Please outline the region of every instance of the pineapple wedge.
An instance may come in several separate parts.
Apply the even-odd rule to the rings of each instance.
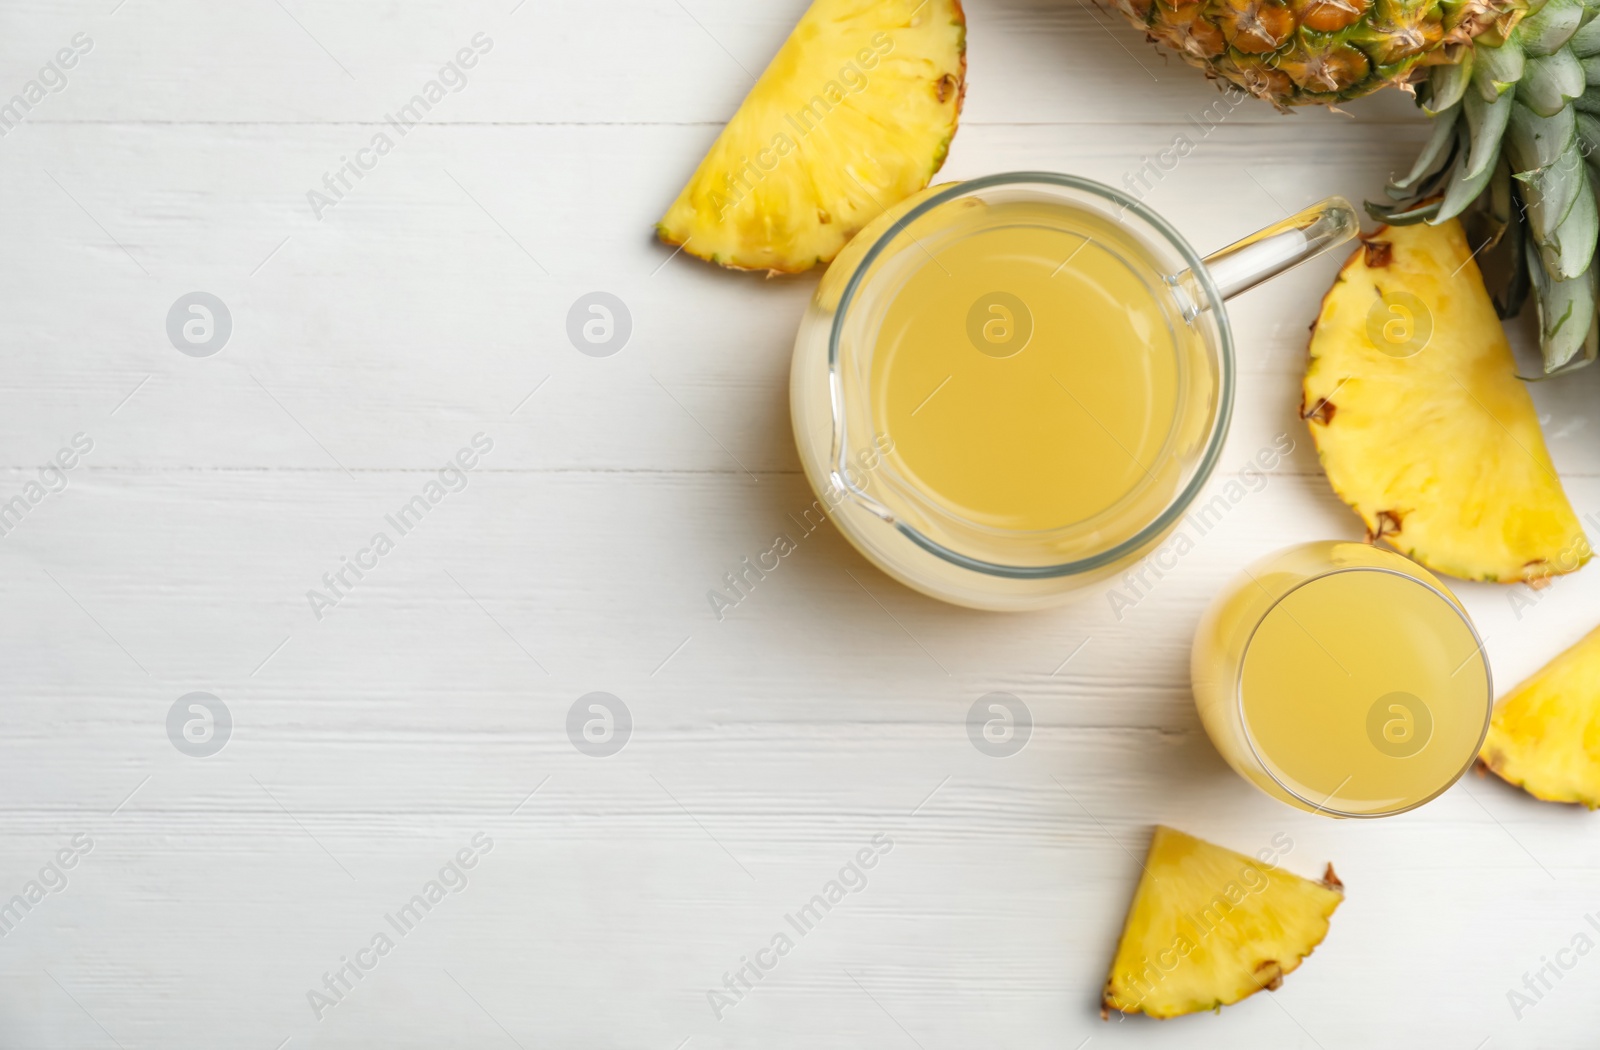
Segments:
[[[1479,759],[1492,771],[1540,800],[1582,804],[1592,810],[1600,807],[1600,629],[1596,629],[1511,692],[1497,706]]]
[[[1264,988],[1274,990],[1327,935],[1330,916],[1343,900],[1343,889],[1330,864],[1320,884],[1279,870],[1275,866],[1214,845],[1161,825],[1156,830],[1102,997],[1102,1017],[1112,1010],[1168,1018],[1230,1005]]]
[[[1515,375],[1514,359],[1460,226],[1454,222],[1379,228],[1343,268],[1314,326],[1301,407],[1332,488],[1363,517],[1369,532],[1435,571],[1467,579],[1507,582],[1533,580],[1578,569],[1593,553],[1547,453],[1530,395]]]
[[[662,241],[729,268],[795,273],[832,260],[845,243],[878,214],[926,186],[942,165],[957,124],[965,87],[965,18],[959,0],[814,0],[656,229]]]

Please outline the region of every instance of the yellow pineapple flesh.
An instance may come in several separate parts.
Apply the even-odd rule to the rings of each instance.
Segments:
[[[1503,698],[1496,708],[1479,758],[1492,772],[1541,800],[1583,804],[1592,810],[1600,807],[1600,629],[1596,629]]]
[[[1531,397],[1515,373],[1515,362],[1460,225],[1453,220],[1444,224],[1385,227],[1369,236],[1341,271],[1314,324],[1301,407],[1331,486],[1364,520],[1370,533],[1437,572],[1469,579],[1506,582],[1534,580],[1579,569],[1593,553],[1547,452]]]
[[[1321,883],[1279,870],[1272,862],[1254,859],[1164,826],[1157,827],[1103,994],[1103,1015],[1112,1010],[1168,1018],[1233,1004],[1262,989],[1275,989],[1327,935],[1331,915],[1343,900],[1343,889],[1330,864]]]
[[[814,0],[659,224],[659,238],[691,254],[733,268],[795,273],[831,260],[857,231],[886,209],[926,186],[942,165],[957,124],[965,87],[965,19],[959,0]]]

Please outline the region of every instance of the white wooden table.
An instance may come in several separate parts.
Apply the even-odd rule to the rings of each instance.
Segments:
[[[1007,617],[948,608],[892,584],[826,528],[801,538],[789,517],[811,502],[791,444],[785,391],[791,335],[815,277],[773,281],[721,272],[653,243],[650,228],[804,7],[804,0],[408,0],[62,0],[12,0],[0,14],[0,100],[82,35],[74,67],[0,138],[4,216],[0,498],[28,504],[0,541],[0,902],[43,883],[0,941],[0,1045],[8,1048],[689,1047],[1593,1047],[1600,957],[1584,959],[1519,1020],[1506,995],[1600,910],[1600,829],[1590,817],[1473,777],[1421,812],[1373,824],[1306,817],[1256,794],[1222,765],[1200,730],[1186,687],[1187,640],[1206,598],[1250,556],[1301,539],[1361,534],[1320,474],[1296,412],[1307,325],[1337,263],[1330,259],[1239,300],[1240,406],[1219,482],[1283,432],[1299,443],[1284,465],[1120,622],[1101,598],[1049,614]],[[1191,121],[1219,97],[1192,69],[1161,59],[1116,18],[1071,0],[971,0],[967,110],[942,178],[1035,167],[1116,182],[1183,134],[1195,147],[1147,196],[1202,248],[1216,247],[1331,192],[1372,196],[1425,133],[1401,95],[1351,106],[1354,117],[1241,106],[1204,135]],[[1288,834],[1290,869],[1313,875],[1331,858],[1349,889],[1327,941],[1280,991],[1198,1019],[1101,1023],[1097,996],[1154,822],[1251,852]],[[1600,621],[1600,580],[1591,571],[1541,592],[1463,585],[1504,689]],[[1600,514],[1600,370],[1535,389],[1557,462],[1581,514]],[[993,690],[1021,697],[1034,724],[1020,754],[990,758],[968,740],[967,711]],[[579,354],[565,331],[573,302],[596,290],[621,297],[633,331],[613,356]],[[174,305],[197,290],[225,303],[232,332],[210,357],[179,353],[166,328]],[[632,732],[609,758],[584,754],[568,736],[569,710],[593,691],[620,698]],[[462,84],[403,136],[385,121],[473,39],[488,46]],[[786,531],[800,548],[719,622],[706,592]],[[867,880],[802,936],[785,921],[878,837]],[[307,193],[386,128],[395,144],[331,207],[313,208]],[[794,946],[737,1004],[714,1009],[708,994],[783,931]],[[413,919],[392,917],[463,849],[474,866]],[[348,957],[373,963],[333,1006],[309,998]],[[205,725],[178,701],[195,691],[215,696],[232,725],[203,741]],[[441,497],[405,531],[387,521],[433,480]],[[493,446],[463,475],[439,472],[480,434]],[[93,447],[59,475],[39,470],[79,435]],[[349,560],[369,566],[332,593],[322,580]]]

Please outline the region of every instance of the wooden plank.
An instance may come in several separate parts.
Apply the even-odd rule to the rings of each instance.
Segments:
[[[1586,927],[1600,850],[1578,815],[1473,777],[1424,810],[1381,823],[1336,823],[1276,806],[1229,772],[1200,731],[1187,688],[1188,639],[1203,606],[1242,563],[1291,541],[1361,533],[1323,480],[1296,411],[1307,326],[1339,260],[1324,260],[1235,302],[1240,406],[1215,487],[1283,434],[1297,449],[1121,615],[1102,594],[1045,615],[977,615],[913,595],[870,567],[833,531],[794,524],[812,498],[791,447],[786,396],[790,340],[815,280],[727,275],[654,244],[649,229],[805,5],[653,0],[597,5],[474,3],[23,3],[0,35],[0,98],[82,31],[95,47],[0,146],[9,251],[0,254],[8,364],[0,383],[0,501],[21,490],[74,434],[94,441],[66,481],[0,538],[0,635],[9,699],[0,711],[0,902],[19,892],[76,833],[93,841],[64,880],[0,940],[0,1045],[33,1047],[684,1046],[995,1045],[1372,1046],[1375,1032],[1396,1045],[1587,1046],[1594,1018],[1582,965],[1518,1021],[1506,994]],[[1194,146],[1146,197],[1207,251],[1326,195],[1373,196],[1427,131],[1398,92],[1337,114],[1236,107],[1205,131],[1219,94],[1194,71],[1161,59],[1115,14],[1071,0],[980,0],[970,4],[971,93],[944,177],[1013,169],[1066,169],[1119,185],[1183,134]],[[1249,852],[1284,834],[1297,872],[1334,860],[1351,891],[1323,948],[1274,995],[1175,1025],[1097,1020],[1097,995],[1152,825],[1160,821]],[[1600,621],[1600,595],[1583,574],[1541,590],[1461,585],[1503,689]],[[494,41],[466,84],[320,218],[306,196],[478,31]],[[1591,373],[1533,389],[1579,513],[1600,516],[1600,463],[1589,421],[1599,378]],[[714,1007],[714,991],[880,833],[894,846],[741,1002]],[[465,847],[477,863],[320,1021],[308,995]],[[589,358],[567,341],[567,310],[596,289],[622,296],[635,330],[618,355]],[[1022,697],[1033,723],[1027,746],[1006,760],[981,755],[967,737],[970,708],[993,690]],[[226,747],[207,759],[184,755],[167,736],[169,710],[194,690],[215,694],[233,719]],[[212,357],[179,354],[165,331],[172,304],[196,289],[221,297],[234,326]],[[627,704],[633,733],[615,756],[581,754],[566,728],[573,705],[600,690]],[[719,619],[706,595],[782,532],[798,547]],[[390,519],[478,434],[495,444],[412,528]],[[381,531],[394,546],[338,596],[326,582]]]

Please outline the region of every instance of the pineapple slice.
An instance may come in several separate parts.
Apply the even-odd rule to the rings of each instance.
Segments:
[[[656,229],[661,239],[694,255],[733,268],[795,273],[831,260],[857,231],[887,208],[926,186],[942,165],[957,124],[965,87],[965,18],[959,0],[814,0]]]
[[[1547,453],[1531,398],[1515,374],[1515,362],[1459,223],[1436,225],[1382,227],[1351,257],[1323,302],[1313,333],[1301,407],[1331,486],[1366,522],[1370,537],[1379,537],[1436,572],[1474,580],[1517,582],[1574,571],[1593,553]]]
[[[1591,810],[1600,808],[1600,629],[1596,629],[1511,692],[1496,707],[1480,759],[1495,774],[1544,801],[1582,803]]]
[[[1279,870],[1275,866],[1205,842],[1168,827],[1157,827],[1103,994],[1102,1017],[1112,1010],[1168,1018],[1232,1004],[1264,988],[1274,990],[1327,935],[1330,917],[1343,899],[1343,889],[1330,864],[1320,884]]]

